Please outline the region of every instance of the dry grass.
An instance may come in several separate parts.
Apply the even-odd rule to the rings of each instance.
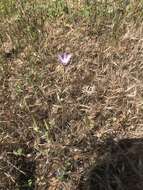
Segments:
[[[63,13],[57,16],[47,16],[46,12],[36,11],[32,8],[32,4],[24,6],[18,2],[15,10],[17,14],[9,18],[9,12],[6,13],[8,17],[1,16],[2,20],[0,24],[1,31],[0,80],[0,182],[0,189],[5,190],[34,190],[61,190],[78,189],[81,182],[82,177],[88,169],[98,161],[99,152],[107,152],[101,146],[106,138],[111,137],[114,139],[133,138],[141,138],[143,134],[142,126],[143,124],[143,84],[143,34],[142,19],[140,11],[142,4],[138,1],[130,3],[127,8],[121,7],[124,11],[114,10],[115,15],[109,14],[105,15],[99,14],[92,10],[94,14],[89,15],[81,11],[83,15],[73,11],[69,13]],[[57,54],[65,51],[73,53],[72,62],[64,68],[57,60]],[[102,11],[105,6],[105,2],[103,7],[99,7]]]

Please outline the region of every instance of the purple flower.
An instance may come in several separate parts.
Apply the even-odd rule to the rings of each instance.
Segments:
[[[61,63],[61,64],[66,65],[69,63],[72,56],[72,54],[62,53],[64,54],[58,55],[58,58]]]

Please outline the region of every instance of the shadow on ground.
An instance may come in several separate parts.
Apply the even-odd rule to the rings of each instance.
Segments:
[[[78,189],[81,190],[142,190],[143,188],[143,138],[139,138],[141,139],[125,139],[121,140],[118,142],[116,142],[110,139],[103,145],[103,153],[99,155],[99,157],[94,166],[87,171],[85,173],[82,177]]]
[[[16,145],[18,144],[8,144],[4,146],[0,146],[0,189],[3,190],[10,190],[8,189],[15,190],[34,190],[35,188],[35,176],[36,164],[34,158],[35,151],[27,146],[22,144]],[[22,152],[15,152],[15,150],[22,150]]]

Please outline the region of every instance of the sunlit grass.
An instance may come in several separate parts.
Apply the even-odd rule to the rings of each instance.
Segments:
[[[85,169],[95,162],[97,145],[100,140],[104,141],[108,135],[115,137],[123,137],[125,133],[134,136],[135,130],[142,126],[142,84],[143,80],[142,75],[143,71],[142,56],[142,37],[143,1],[138,0],[134,1],[126,1],[120,0],[116,1],[106,0],[99,1],[41,0],[24,1],[8,0],[0,0],[0,99],[0,140],[1,144],[0,155],[0,174],[1,178],[0,189],[5,188],[11,189],[22,188],[24,184],[31,189],[35,187],[39,190],[47,188],[48,184],[51,188],[61,189],[71,189],[78,185],[79,180]],[[68,62],[62,59],[58,60],[58,55],[62,55],[63,53],[72,54]],[[29,169],[31,172],[29,176]]]

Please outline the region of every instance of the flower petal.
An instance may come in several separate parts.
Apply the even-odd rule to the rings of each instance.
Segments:
[[[72,56],[72,54],[62,53],[64,54],[58,55],[59,62],[60,61],[63,65],[67,65],[69,62]]]

